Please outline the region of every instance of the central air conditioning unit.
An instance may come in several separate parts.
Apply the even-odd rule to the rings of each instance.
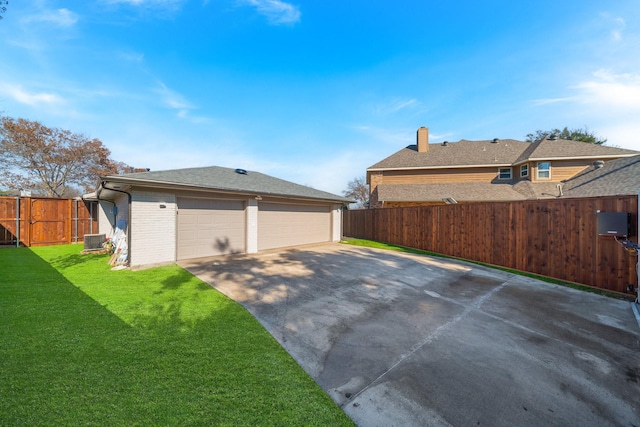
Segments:
[[[84,250],[94,250],[101,249],[103,244],[106,240],[106,234],[84,234]]]

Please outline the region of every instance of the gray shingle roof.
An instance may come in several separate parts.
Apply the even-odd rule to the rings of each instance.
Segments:
[[[117,182],[134,185],[136,184],[164,186],[178,186],[188,188],[199,188],[232,192],[249,193],[260,195],[270,195],[309,199],[316,199],[348,203],[353,201],[347,198],[323,191],[315,189],[254,171],[249,171],[245,174],[237,173],[235,169],[214,166],[134,173],[108,176],[101,178],[105,181]]]
[[[441,168],[459,166],[465,167],[482,166],[515,165],[530,160],[537,160],[559,158],[605,158],[635,155],[637,151],[570,140],[543,140],[531,143],[510,139],[504,139],[494,143],[490,140],[474,141],[462,140],[458,142],[449,142],[446,146],[442,144],[429,144],[428,152],[418,153],[416,145],[408,146],[368,168],[368,170],[385,169],[420,168]]]
[[[591,166],[579,174],[565,181],[563,189],[564,197],[587,197],[617,195],[632,195],[637,194],[640,187],[640,155],[629,157],[605,162],[603,167],[599,168]]]
[[[532,149],[525,153],[526,157],[521,156],[517,161],[522,162],[529,160],[542,160],[556,158],[590,158],[592,157],[605,158],[617,157],[638,154],[637,151],[606,146],[578,141],[560,139],[554,140],[544,139],[532,143]]]
[[[494,143],[490,140],[482,141],[474,141],[462,140],[458,142],[451,142],[446,145],[440,144],[429,144],[428,152],[418,153],[416,145],[411,145],[401,150],[368,168],[370,169],[417,168],[463,166],[488,165],[511,165],[530,144],[516,140],[506,139]]]
[[[452,198],[459,202],[500,201],[511,201],[558,197],[557,183],[546,183],[538,184],[528,182],[508,183],[483,183],[479,182],[461,183],[419,184],[381,184],[377,186],[378,200],[386,202],[441,202],[446,198]]]

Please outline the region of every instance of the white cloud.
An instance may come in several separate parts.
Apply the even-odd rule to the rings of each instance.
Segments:
[[[56,10],[48,11],[26,17],[23,21],[27,23],[34,22],[41,22],[54,25],[61,27],[70,27],[76,24],[79,18],[77,14],[65,8]]]
[[[34,107],[45,105],[55,105],[62,104],[66,101],[57,94],[44,92],[36,93],[30,93],[26,91],[19,85],[8,84],[0,84],[0,94],[2,94],[9,97],[18,103]]]
[[[162,98],[165,105],[170,108],[180,110],[185,110],[189,109],[194,108],[183,96],[176,92],[170,89],[162,82],[158,82],[158,88],[154,91],[161,95]]]
[[[397,98],[390,101],[385,104],[378,105],[375,109],[376,114],[381,115],[387,115],[395,113],[401,110],[412,109],[420,106],[420,102],[415,99],[401,99]]]
[[[240,0],[245,4],[252,6],[257,10],[257,12],[267,17],[270,23],[277,25],[282,24],[294,24],[300,21],[301,15],[299,8],[295,6],[280,0]]]
[[[579,91],[579,102],[586,104],[594,104],[616,109],[629,109],[640,110],[640,74],[633,74],[629,73],[621,74],[615,74],[608,70],[598,70],[593,74],[592,79],[586,80],[573,87]]]
[[[574,98],[568,97],[561,97],[559,98],[548,98],[534,99],[531,103],[535,106],[540,106],[570,101]]]
[[[189,111],[197,108],[189,102],[180,94],[170,89],[162,82],[158,82],[158,88],[154,90],[161,96],[164,104],[169,108],[177,110],[177,117],[195,124],[206,123],[211,122],[211,118],[203,116],[193,116]]]
[[[603,17],[607,24],[611,25],[610,33],[611,39],[616,42],[621,41],[623,37],[623,34],[626,28],[626,21],[621,17],[614,17],[607,13],[603,13],[601,16]]]

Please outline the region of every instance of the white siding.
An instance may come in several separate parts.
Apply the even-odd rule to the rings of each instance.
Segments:
[[[258,252],[258,201],[254,198],[249,198],[247,202],[247,240],[246,253],[254,253]]]
[[[98,220],[98,234],[104,234],[109,238],[113,233],[113,225],[115,222],[113,218],[112,211],[113,204],[105,201],[99,201]]]
[[[342,205],[337,204],[333,206],[332,215],[332,241],[335,242],[342,240]]]
[[[115,228],[118,221],[123,220],[128,223],[129,213],[128,197],[125,193],[117,197],[114,202],[102,200],[99,201],[98,221],[99,225],[99,229],[98,233],[107,235],[105,237],[111,237],[115,231]],[[114,210],[114,205],[116,209]]]
[[[134,190],[132,194],[132,205],[130,255],[130,263],[131,267],[175,262],[176,258],[176,199],[175,194]]]

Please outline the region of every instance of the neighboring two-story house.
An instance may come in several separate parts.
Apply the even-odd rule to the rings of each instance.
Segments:
[[[498,139],[475,141],[464,140],[429,144],[428,128],[422,127],[417,130],[417,143],[406,147],[367,169],[367,180],[370,190],[370,207],[393,207],[488,201],[509,201],[558,197],[563,195],[563,182],[575,176],[594,164],[640,154],[636,151],[550,137],[532,143],[509,139]]]

